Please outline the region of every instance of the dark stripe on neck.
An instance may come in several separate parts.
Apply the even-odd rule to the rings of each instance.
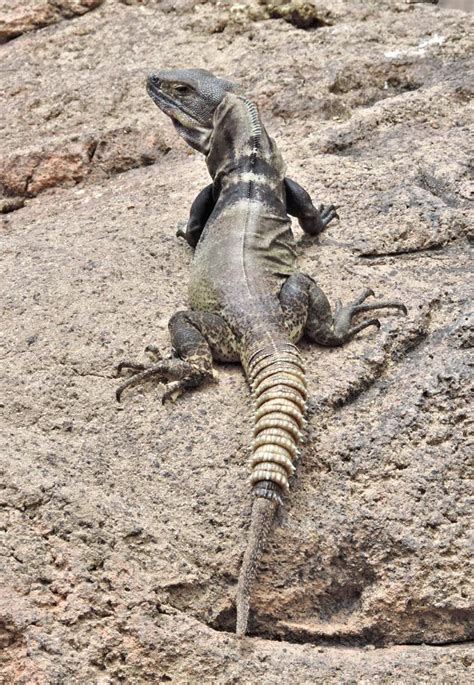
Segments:
[[[255,168],[257,159],[257,155],[261,145],[262,130],[260,121],[258,111],[255,105],[247,99],[243,99],[244,104],[248,113],[250,122],[251,134],[249,143],[250,143],[249,171],[255,173]],[[255,192],[255,184],[253,180],[248,180],[248,186],[247,197],[250,201],[253,197]]]

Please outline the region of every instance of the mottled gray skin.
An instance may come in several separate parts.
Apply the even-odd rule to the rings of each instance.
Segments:
[[[176,357],[159,361],[148,368],[140,364],[124,362],[119,366],[137,372],[121,385],[117,392],[118,400],[124,388],[154,375],[167,384],[164,400],[213,378],[212,360],[241,361],[251,385],[256,406],[252,480],[255,498],[248,545],[244,558],[237,591],[237,634],[242,637],[247,630],[250,590],[260,554],[276,510],[287,490],[302,430],[307,390],[303,364],[295,345],[303,334],[322,345],[341,345],[367,326],[379,326],[378,319],[370,319],[353,326],[350,319],[358,312],[390,307],[405,311],[403,304],[395,302],[363,303],[373,292],[367,289],[352,305],[337,308],[333,316],[327,297],[310,277],[296,271],[296,252],[289,214],[297,216],[304,231],[315,236],[337,215],[333,206],[316,208],[307,193],[295,182],[285,177],[284,163],[275,143],[267,134],[255,105],[238,93],[236,86],[203,70],[193,69],[160,72],[150,76],[147,83],[148,92],[160,109],[171,118],[177,130],[187,143],[204,154],[213,182],[200,193],[192,205],[186,233],[179,232],[195,250],[189,290],[190,311],[179,312],[170,320],[170,332]]]
[[[252,105],[239,96],[228,93],[217,109],[214,118],[214,132],[210,142],[207,163],[214,185],[217,200],[196,248],[190,286],[190,303],[193,309],[218,312],[232,330],[235,341],[233,360],[237,360],[258,340],[260,344],[272,344],[276,336],[287,338],[283,314],[278,301],[278,294],[284,281],[294,270],[295,257],[294,242],[284,200],[284,164],[275,145],[262,129],[259,138],[258,156],[252,152]],[[303,320],[298,334],[302,332]]]

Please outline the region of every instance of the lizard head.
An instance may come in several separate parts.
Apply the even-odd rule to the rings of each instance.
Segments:
[[[177,131],[191,147],[205,154],[209,152],[209,143],[213,130],[213,119],[215,111],[227,93],[235,90],[236,86],[230,82],[216,77],[208,71],[201,69],[184,69],[178,70],[160,71],[149,76],[147,80],[147,91],[155,103],[166,115],[170,117]]]

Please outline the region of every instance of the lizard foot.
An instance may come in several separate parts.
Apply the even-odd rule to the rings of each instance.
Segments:
[[[318,209],[319,209],[320,214],[324,229],[333,219],[339,219],[339,215],[337,213],[337,209],[333,204],[326,206],[321,204]]]
[[[150,367],[142,363],[128,360],[124,360],[118,364],[116,368],[117,374],[119,377],[123,369],[129,369],[138,372],[145,371]],[[148,353],[153,360],[154,361],[162,360],[162,356],[159,350],[156,346],[149,344],[145,349],[145,353]]]
[[[116,398],[119,403],[123,392],[126,388],[136,385],[153,377],[167,386],[162,398],[163,405],[168,400],[174,400],[187,389],[198,387],[203,381],[215,379],[212,372],[200,369],[188,362],[175,358],[160,359],[156,363],[149,365],[127,361],[122,362],[116,367],[119,376],[123,369],[130,369],[135,373],[125,380],[116,390]],[[155,354],[159,354],[156,348],[149,346],[146,350]]]
[[[374,292],[370,289],[365,289],[354,302],[344,306],[337,300],[334,316],[334,332],[341,340],[341,342],[351,339],[356,333],[370,326],[375,326],[380,329],[380,321],[376,318],[371,318],[353,326],[351,325],[352,317],[361,312],[383,309],[397,309],[401,311],[406,315],[408,310],[405,305],[396,301],[386,301],[376,302],[369,304],[364,303],[368,297],[374,296]]]
[[[185,222],[180,221],[177,225],[176,233],[176,237],[180,237],[186,239],[186,234],[187,222]]]

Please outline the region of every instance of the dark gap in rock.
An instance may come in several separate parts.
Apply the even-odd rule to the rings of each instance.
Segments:
[[[0,214],[6,214],[11,213],[25,206],[25,198],[19,197],[13,197],[11,198],[5,197],[0,200]]]
[[[296,28],[306,30],[319,28],[332,25],[333,22],[329,19],[329,14],[321,12],[313,3],[306,3],[295,5],[292,1],[285,4],[274,6],[271,4],[267,4],[267,12],[270,19],[282,19]]]

